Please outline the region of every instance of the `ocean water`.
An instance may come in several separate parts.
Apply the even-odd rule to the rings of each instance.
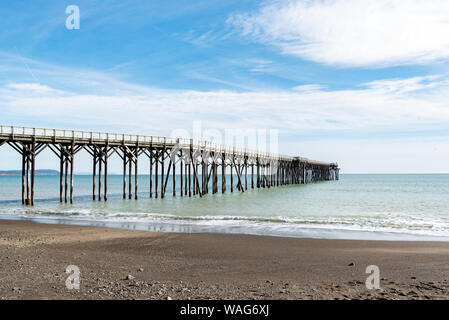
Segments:
[[[122,200],[122,176],[112,175],[108,176],[109,202],[91,201],[92,177],[81,175],[75,175],[75,196],[73,205],[59,203],[59,176],[36,176],[36,199],[34,207],[21,206],[21,176],[0,176],[0,219],[25,219],[45,223],[54,223],[101,226],[167,232],[252,234],[278,236],[342,239],[449,241],[449,174],[378,174],[374,175],[342,174],[339,181],[329,181],[303,185],[292,185],[273,188],[257,189],[231,193],[229,184],[225,194],[221,194],[221,185],[218,194],[188,198],[179,196],[179,176],[177,183],[177,197],[172,196],[171,177],[167,186],[166,199],[149,198],[149,175],[139,175],[139,200]]]

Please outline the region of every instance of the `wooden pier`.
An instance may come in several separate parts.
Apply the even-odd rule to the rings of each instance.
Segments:
[[[49,148],[60,160],[59,193],[60,202],[73,203],[74,189],[74,163],[76,154],[82,150],[87,151],[92,157],[93,174],[92,200],[108,200],[108,159],[113,155],[120,157],[123,162],[123,199],[138,199],[138,165],[140,161],[148,161],[150,165],[148,197],[166,197],[167,184],[171,178],[173,196],[189,197],[196,196],[201,197],[209,193],[219,193],[219,173],[221,177],[221,192],[225,194],[228,174],[230,179],[230,192],[238,191],[243,192],[249,188],[269,188],[292,184],[304,184],[317,181],[340,179],[338,164],[316,161],[301,157],[293,157],[239,148],[235,148],[191,139],[182,139],[163,137],[53,129],[6,126],[0,126],[0,146],[7,144],[20,154],[22,159],[22,204],[27,205],[34,205],[35,170],[37,157],[44,149]],[[179,172],[180,186],[176,186],[176,176]]]

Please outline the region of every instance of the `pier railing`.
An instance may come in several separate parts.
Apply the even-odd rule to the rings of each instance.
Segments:
[[[177,145],[182,148],[187,148],[191,146],[195,149],[206,150],[217,152],[232,153],[253,157],[257,157],[278,160],[292,161],[293,157],[264,151],[238,147],[234,147],[211,142],[194,139],[139,135],[88,131],[57,129],[12,126],[0,125],[0,135],[19,136],[36,137],[53,139],[57,138],[62,139],[71,139],[95,141],[106,141],[111,143],[146,144],[158,144]],[[305,158],[300,158],[304,161],[313,162],[323,164],[325,163]]]

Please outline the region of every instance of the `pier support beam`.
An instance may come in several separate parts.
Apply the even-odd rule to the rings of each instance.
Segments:
[[[254,189],[254,163],[252,163],[251,166],[251,188]]]
[[[149,195],[151,199],[153,196],[153,163],[154,165],[153,156],[153,149],[154,148],[150,147],[148,157],[149,155],[150,165],[150,182],[149,180],[150,186]]]
[[[256,183],[257,188],[260,188],[260,165],[259,158],[257,158],[256,161],[257,175],[256,179],[257,185]]]
[[[248,160],[247,156],[245,156],[244,163],[245,179],[245,190],[249,189],[248,188]]]
[[[138,143],[135,147],[133,159],[134,161],[134,172],[135,172],[134,176],[135,182],[134,186],[135,192],[134,190],[135,195],[134,199],[137,200],[138,198],[138,163],[139,151],[139,147]]]
[[[232,161],[231,160],[230,169],[230,177],[231,193],[232,193],[234,189],[234,177],[233,168],[234,166]]]
[[[226,191],[226,157],[225,153],[222,153],[221,163],[222,171],[221,176],[222,174],[222,193],[225,193]]]
[[[22,204],[27,205],[34,205],[34,185],[30,188],[30,184],[34,184],[34,174],[32,169],[30,173],[30,163],[33,163],[32,167],[34,167],[34,161],[35,159],[32,153],[31,148],[32,148],[30,144],[22,144],[22,148],[18,145],[14,144],[15,148],[18,152],[22,154]],[[30,189],[31,189],[33,194],[30,194]],[[32,176],[31,181],[30,180],[30,175]]]
[[[192,196],[192,192],[191,188],[192,184],[192,177],[191,173],[192,169],[191,170],[192,166],[192,162],[188,164],[188,194],[190,198]]]
[[[176,158],[172,160],[175,160],[171,162],[173,162],[172,165],[173,172],[172,173],[172,184],[173,192],[173,196],[176,196]]]
[[[183,164],[182,150],[181,150],[179,155],[178,155],[180,166],[180,194],[182,198],[184,195],[184,184],[183,175],[184,171]]]
[[[131,200],[132,198],[132,167],[133,161],[132,156],[132,151],[128,149],[127,155],[128,157],[128,199]]]

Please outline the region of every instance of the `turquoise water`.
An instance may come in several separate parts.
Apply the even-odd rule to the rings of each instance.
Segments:
[[[21,177],[0,176],[0,218],[28,219],[46,223],[61,223],[105,226],[156,231],[256,234],[263,235],[345,239],[412,240],[449,240],[449,175],[368,175],[342,174],[339,181],[330,181],[304,185],[294,185],[272,188],[249,190],[245,193],[231,192],[229,186],[226,194],[208,195],[204,197],[180,198],[179,193],[179,179],[177,183],[178,195],[172,198],[171,178],[168,183],[166,199],[149,199],[149,176],[139,175],[139,200],[122,200],[122,176],[108,176],[109,202],[91,201],[92,180],[90,176],[75,176],[75,199],[73,205],[59,203],[59,176],[37,176],[36,181],[36,197],[35,208],[21,206]]]

